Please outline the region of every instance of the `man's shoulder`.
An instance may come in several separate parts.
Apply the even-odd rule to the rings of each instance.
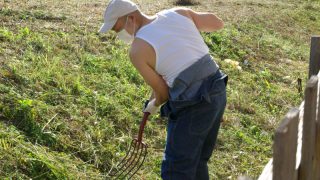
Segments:
[[[161,11],[160,11],[156,14],[165,14],[171,12],[175,12],[184,16],[189,17],[189,15],[190,17],[189,12],[191,9],[186,7],[175,7],[173,8],[165,9]]]
[[[132,44],[130,49],[130,53],[138,54],[147,52],[153,49],[153,47],[146,41],[140,38],[135,38]]]
[[[172,8],[171,10],[177,13],[190,19],[192,19],[191,15],[190,14],[191,9],[184,7],[174,7],[176,8]]]
[[[135,38],[135,39],[132,44],[130,49],[129,54],[131,59],[154,59],[155,57],[155,51],[153,47],[147,42],[144,40],[139,38]]]

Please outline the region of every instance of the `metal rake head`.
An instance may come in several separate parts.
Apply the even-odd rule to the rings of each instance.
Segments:
[[[127,178],[130,179],[141,167],[144,162],[145,159],[147,154],[147,145],[143,142],[139,142],[138,139],[133,139],[131,143],[128,151],[126,155],[120,162],[116,167],[117,168],[113,169],[109,175],[115,178],[116,179],[123,179]]]
[[[109,175],[115,179],[125,179],[125,178],[129,179],[140,169],[144,162],[147,154],[147,145],[143,142],[142,141],[142,137],[144,129],[149,113],[145,113],[143,119],[140,124],[140,126],[138,138],[133,139],[131,143],[128,151],[126,155],[114,169],[113,168],[109,174]]]

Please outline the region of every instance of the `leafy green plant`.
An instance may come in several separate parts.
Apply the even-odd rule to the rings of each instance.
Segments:
[[[5,28],[0,28],[0,41],[11,41],[15,38],[14,37],[13,33]]]

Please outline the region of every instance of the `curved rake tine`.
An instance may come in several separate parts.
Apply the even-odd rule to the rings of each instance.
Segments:
[[[127,160],[127,158],[129,155],[133,145],[134,141],[131,141],[129,149],[127,152],[128,152],[124,158],[122,158],[122,160],[116,165],[116,169],[122,168],[124,166],[124,162],[127,162],[124,160]],[[108,174],[111,176],[115,176],[119,171],[112,172],[112,171]],[[129,160],[131,158],[130,156]],[[122,165],[121,166],[121,167],[118,166]]]
[[[130,153],[126,153],[126,156],[123,158],[122,159],[116,166],[116,168],[120,167],[118,166],[124,163]],[[133,145],[134,141],[131,141],[129,149],[127,152],[130,152],[132,148],[132,143]],[[118,172],[113,173],[112,171],[110,174],[112,176],[113,176]]]
[[[117,176],[117,177],[121,176],[121,174],[126,170],[120,170],[127,166],[127,164],[131,162],[132,160],[131,161],[132,157],[134,159],[136,155],[137,141],[135,139],[131,142],[129,150],[126,155],[122,160],[116,167],[116,172],[112,173],[111,176]],[[130,150],[133,149],[132,151]]]
[[[126,177],[128,177],[128,179],[132,179],[130,178],[139,170],[143,163],[145,159],[147,152],[147,146],[143,143],[139,143],[139,145],[138,152],[135,154],[139,154],[139,156],[133,160],[130,166],[126,167],[126,169],[122,172],[127,172],[121,176],[121,175],[118,176],[117,179],[120,179],[120,177],[122,177],[121,179]],[[140,149],[140,154],[139,152]],[[141,160],[142,158],[142,162]]]
[[[139,142],[135,141],[135,146],[131,154],[132,154],[126,164],[125,162],[121,167],[120,169],[124,168],[126,168],[118,172],[121,174],[117,175],[117,179],[118,178],[133,164],[138,154],[139,150],[139,144],[140,144]],[[138,147],[137,144],[137,142],[138,143]],[[128,153],[130,153],[129,151]],[[131,159],[132,157],[132,161]]]
[[[130,173],[132,170],[132,173],[130,177],[129,178],[130,180],[132,176],[136,174],[136,173],[142,166],[145,160],[147,153],[147,147],[144,143],[141,151],[140,156],[135,166],[131,168]],[[143,157],[141,163],[140,161],[141,157]]]
[[[147,146],[146,144],[142,142],[142,138],[144,129],[144,127],[146,124],[146,122],[150,113],[146,112],[140,124],[138,138],[134,139],[133,140],[130,145],[129,151],[126,155],[116,167],[116,170],[108,174],[111,175],[109,176],[116,177],[116,179],[123,179],[127,177],[129,174],[129,179],[140,169],[145,159],[147,152]],[[133,149],[132,151],[130,150]],[[141,160],[142,157],[142,162]]]
[[[134,168],[138,165],[143,153],[144,147],[145,147],[143,143],[141,143],[143,142],[139,143],[139,146],[137,154],[139,154],[139,156],[135,159],[133,160],[137,160],[132,162],[136,162],[131,166],[126,167],[129,168],[128,172],[124,175],[125,177],[131,173],[133,169],[136,169]],[[130,176],[130,177],[134,175],[134,172],[133,175]],[[140,149],[140,154],[139,152]]]

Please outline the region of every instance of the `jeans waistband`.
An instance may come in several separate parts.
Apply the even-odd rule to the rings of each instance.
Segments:
[[[203,82],[201,81],[211,75],[213,75],[218,71],[219,67],[213,60],[209,54],[207,54],[200,59],[189,67],[180,73],[175,80],[174,79],[173,85],[169,90],[169,95],[170,95],[169,99],[174,100],[178,99],[181,94],[184,93],[187,97],[185,98],[189,98],[191,97],[197,92]]]
[[[198,61],[182,72],[179,75],[175,80],[172,87],[169,90],[169,100],[161,108],[161,117],[168,117],[168,115],[172,113],[176,113],[180,112],[183,108],[193,106],[204,100],[210,102],[210,96],[212,96],[212,93],[218,93],[215,91],[225,90],[225,85],[223,87],[216,86],[220,80],[224,80],[225,84],[227,83],[227,76],[219,70],[219,66],[214,62],[210,55],[206,55]]]

